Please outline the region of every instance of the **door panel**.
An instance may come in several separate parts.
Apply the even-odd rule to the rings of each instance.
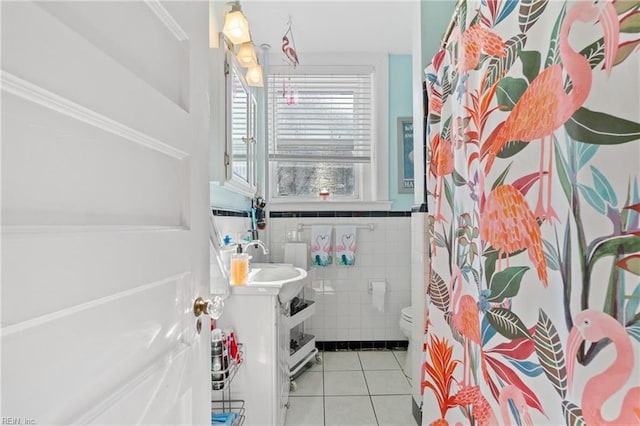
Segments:
[[[60,2],[48,3],[2,2],[2,386],[2,416],[30,418],[41,424],[97,423],[102,424],[208,424],[210,394],[208,317],[203,319],[205,333],[198,334],[192,308],[195,297],[208,295],[208,106],[207,93],[208,7],[206,2],[170,3],[148,2]]]

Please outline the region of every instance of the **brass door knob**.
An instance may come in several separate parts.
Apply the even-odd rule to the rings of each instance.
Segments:
[[[196,317],[198,317],[203,314],[212,316],[214,319],[218,319],[221,316],[224,305],[222,300],[220,297],[216,296],[213,301],[209,300],[205,300],[201,297],[196,298],[194,302],[193,308],[193,312]]]

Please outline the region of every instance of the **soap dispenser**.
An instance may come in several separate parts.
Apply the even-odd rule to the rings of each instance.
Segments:
[[[249,256],[247,253],[243,253],[242,247],[239,243],[237,247],[237,252],[232,255],[230,265],[231,265],[230,270],[231,270],[230,279],[232,285],[246,285],[248,280],[249,264]]]

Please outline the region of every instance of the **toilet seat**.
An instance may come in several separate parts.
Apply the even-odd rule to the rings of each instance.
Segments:
[[[411,306],[407,306],[409,307],[402,308],[401,311],[401,319],[410,323],[412,323],[413,315],[413,311]]]
[[[411,372],[414,347],[413,339],[411,338],[413,330],[413,311],[412,306],[408,306],[401,309],[399,324],[401,330],[403,334],[408,340],[408,346],[406,354],[405,361],[403,367],[403,371],[406,377],[411,378],[412,374]]]

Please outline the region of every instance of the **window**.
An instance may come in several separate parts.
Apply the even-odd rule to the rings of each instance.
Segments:
[[[318,194],[323,188],[330,192],[332,201],[376,201],[375,189],[377,143],[376,136],[380,130],[376,119],[378,96],[377,64],[370,60],[367,65],[335,66],[301,66],[294,70],[283,67],[271,67],[268,77],[268,128],[271,200],[282,201],[314,201],[319,199]],[[385,184],[387,179],[385,166],[384,171]],[[386,103],[386,83],[384,99]],[[386,199],[386,194],[378,199]]]

